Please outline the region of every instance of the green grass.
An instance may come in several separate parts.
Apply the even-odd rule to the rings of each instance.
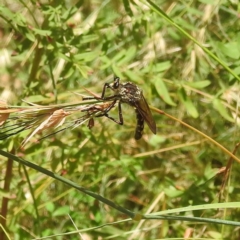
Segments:
[[[53,129],[34,136],[21,148],[21,143],[30,132],[22,132],[0,142],[0,196],[2,200],[0,216],[0,240],[5,234],[5,239],[82,239],[175,239],[182,239],[187,236],[191,239],[239,239],[240,214],[239,209],[240,186],[238,179],[240,169],[237,148],[239,140],[239,115],[238,104],[240,63],[238,5],[231,1],[127,1],[78,1],[74,6],[72,1],[52,1],[50,5],[32,1],[6,1],[0,5],[1,42],[0,47],[0,98],[7,101],[9,106],[28,107],[27,102],[47,106],[65,104],[70,105],[81,102],[81,94],[90,95],[84,88],[100,95],[104,84],[113,81],[114,75],[119,76],[122,82],[132,82],[141,88],[147,101],[152,107],[152,112],[158,128],[157,135],[153,135],[145,123],[143,138],[137,142],[134,138],[136,120],[134,108],[123,104],[124,125],[120,126],[104,117],[95,119],[95,126],[90,130],[86,123],[74,129],[70,129],[38,141]],[[222,170],[226,166],[230,167],[228,180]],[[109,115],[118,118],[117,110],[111,110]],[[8,124],[14,123],[14,119],[8,117]]]

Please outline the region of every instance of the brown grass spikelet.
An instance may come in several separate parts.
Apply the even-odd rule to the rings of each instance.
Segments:
[[[32,132],[30,134],[23,142],[22,145],[23,146],[36,134],[38,134],[42,132],[43,130],[51,128],[56,128],[60,126],[65,122],[66,116],[70,115],[70,113],[63,110],[64,109],[59,109],[54,111],[47,116],[44,121],[42,121],[40,125]]]
[[[0,100],[0,110],[4,110],[0,112],[0,126],[3,125],[8,118],[10,114],[11,113],[7,112],[4,111],[8,109],[8,105],[7,105],[6,101],[2,100]]]

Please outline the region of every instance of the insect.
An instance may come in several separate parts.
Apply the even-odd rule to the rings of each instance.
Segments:
[[[119,123],[120,122],[116,120],[110,116],[108,116],[108,112],[115,106],[117,100],[113,100],[115,101],[109,102],[98,104],[91,105],[86,107],[81,110],[83,112],[87,112],[87,116],[89,116],[90,117],[88,123],[88,127],[90,130],[93,126],[94,128],[94,120],[93,116],[96,117],[100,117],[105,116],[110,119],[117,123]]]
[[[139,87],[134,84],[130,82],[124,83],[120,83],[120,77],[114,77],[113,83],[105,83],[103,88],[101,97],[96,97],[96,96],[88,98],[84,98],[84,100],[91,99],[97,99],[107,101],[113,100],[113,105],[115,105],[118,101],[119,117],[119,121],[112,118],[108,116],[108,112],[113,108],[109,107],[107,112],[103,112],[101,116],[106,116],[117,123],[123,126],[123,119],[121,107],[121,103],[126,103],[131,106],[135,108],[137,121],[137,124],[135,132],[135,139],[138,140],[142,137],[142,132],[144,128],[144,120],[155,135],[156,133],[156,124],[153,117],[149,107],[143,95],[142,91]],[[106,88],[109,88],[115,93],[111,96],[105,97]]]

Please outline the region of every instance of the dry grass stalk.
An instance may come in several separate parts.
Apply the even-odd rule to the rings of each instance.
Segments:
[[[44,137],[44,138],[51,135],[69,128],[75,128],[81,125],[87,121],[89,121],[88,126],[91,129],[94,125],[94,118],[99,117],[106,116],[106,112],[108,112],[112,102],[106,102],[93,104],[89,103],[85,105],[81,105],[81,103],[72,105],[55,105],[43,106],[27,103],[32,106],[20,107],[16,107],[8,106],[5,101],[0,101],[0,140],[2,140],[22,132],[23,131],[33,129],[26,138],[22,141],[22,146],[26,145],[32,137],[43,132],[43,131],[51,129],[56,129],[64,125],[63,128]],[[75,117],[66,121],[70,115],[74,115]],[[75,115],[81,113],[80,117]]]

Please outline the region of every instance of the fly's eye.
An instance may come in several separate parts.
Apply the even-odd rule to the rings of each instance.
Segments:
[[[119,87],[119,82],[120,78],[119,77],[115,77],[114,79],[113,88],[116,89]]]

